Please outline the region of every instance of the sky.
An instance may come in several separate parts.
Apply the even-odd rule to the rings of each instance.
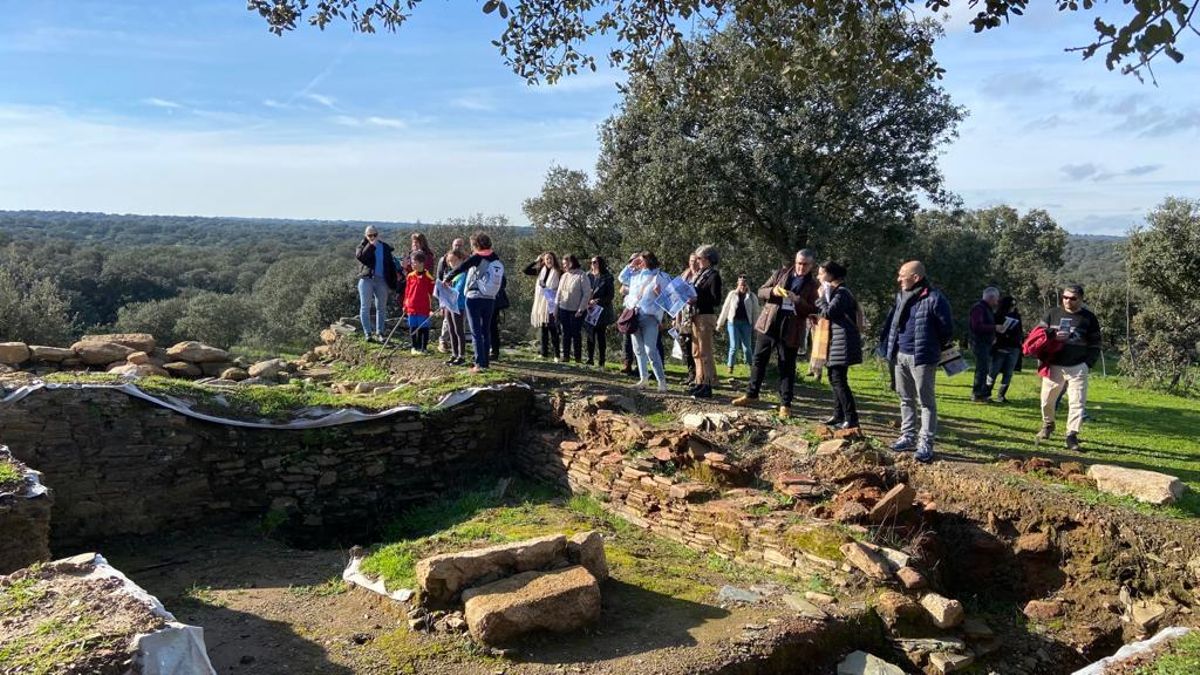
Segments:
[[[242,0],[11,2],[0,15],[0,209],[38,209],[124,213],[433,222],[477,213],[506,215],[513,224],[527,224],[520,203],[537,193],[552,164],[592,171],[599,151],[597,126],[615,110],[622,73],[605,69],[568,78],[555,86],[529,86],[509,70],[492,44],[504,25],[473,2],[423,2],[398,33],[354,34],[345,23],[274,36]],[[947,71],[943,86],[970,114],[940,158],[947,185],[971,208],[1006,203],[1023,211],[1042,207],[1072,233],[1123,234],[1167,195],[1200,198],[1200,176],[1192,150],[1200,146],[1200,50],[1200,38],[1183,43],[1184,64],[1158,63],[1158,86],[1108,71],[1099,60],[1083,62],[1062,50],[1090,39],[1091,14],[1061,14],[1042,4],[1010,26],[976,35],[965,24],[966,11],[951,15],[935,53]],[[1120,16],[1121,3],[1109,8],[1110,16]]]

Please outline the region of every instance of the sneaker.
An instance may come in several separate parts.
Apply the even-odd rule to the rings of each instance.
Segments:
[[[822,422],[823,425],[831,427],[835,427],[842,424],[843,420],[836,416],[831,416]]]
[[[910,436],[905,435],[899,437],[888,446],[893,452],[905,452],[914,450],[916,446],[914,439]]]
[[[666,382],[659,381],[657,385],[657,390],[660,394],[668,391],[668,386]]]
[[[411,348],[413,349],[410,349],[410,355],[418,355],[422,352],[419,350],[415,348]]]
[[[706,385],[702,385],[693,390],[691,397],[695,399],[709,399],[713,397],[712,387]]]
[[[1052,423],[1049,424],[1045,424],[1040,431],[1036,434],[1035,438],[1039,440],[1046,440],[1050,439],[1056,426]]]
[[[1065,441],[1066,449],[1076,452],[1081,452],[1082,450],[1077,434],[1072,432],[1067,434]]]
[[[1005,404],[1008,402],[1005,396],[1006,395],[1000,394],[995,400],[995,402],[1001,404]]]
[[[918,445],[914,458],[916,461],[927,464],[932,462],[934,458],[933,444],[932,441],[923,440]]]
[[[556,363],[560,363],[561,361],[560,357],[554,357],[553,362]]]
[[[981,404],[987,404],[992,402],[992,398],[988,397],[972,396],[971,402]]]
[[[777,410],[779,417],[785,419],[791,417],[791,409],[789,405],[780,405]]]
[[[731,401],[732,406],[742,407],[746,407],[751,405],[759,399],[756,395],[746,394],[745,395],[735,398]]]

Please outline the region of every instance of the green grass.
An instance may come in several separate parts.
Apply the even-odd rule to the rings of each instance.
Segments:
[[[29,576],[15,581],[4,587],[0,587],[0,616],[19,614],[32,606],[46,595],[46,591],[38,586],[36,575],[31,573]]]
[[[6,460],[0,460],[0,488],[18,485],[23,481],[23,475],[14,464]]]
[[[149,377],[138,380],[137,386],[148,393],[173,396],[192,401],[204,412],[239,417],[281,420],[289,418],[294,411],[308,407],[355,408],[370,410],[382,410],[400,405],[417,405],[427,409],[435,405],[447,394],[467,388],[513,381],[513,377],[504,371],[497,369],[475,375],[463,369],[437,379],[407,385],[383,394],[339,394],[326,387],[298,382],[272,386],[262,385],[237,386],[218,390],[188,380],[163,377]],[[65,383],[118,383],[121,378],[105,373],[56,373],[46,377],[47,381]]]
[[[964,455],[974,459],[992,459],[1001,453],[1014,456],[1043,456],[1059,460],[1082,460],[1089,463],[1107,463],[1167,473],[1178,477],[1194,491],[1175,507],[1155,510],[1170,515],[1173,511],[1200,516],[1200,500],[1194,493],[1200,489],[1200,434],[1200,405],[1193,399],[1131,387],[1124,378],[1093,373],[1090,377],[1087,410],[1092,419],[1085,421],[1080,436],[1086,453],[1072,453],[1063,448],[1066,408],[1063,404],[1057,418],[1058,430],[1052,440],[1036,444],[1033,437],[1041,425],[1039,395],[1041,382],[1031,361],[1026,360],[1025,371],[1015,374],[1007,396],[1009,403],[984,405],[969,402],[973,373],[969,370],[950,379],[940,372],[937,381],[939,423],[938,444],[941,451]],[[876,361],[850,369],[852,387],[866,415],[873,418],[893,419],[899,415],[895,395],[888,390],[887,371]]]
[[[13,640],[0,649],[0,664],[6,668],[4,672],[27,673],[34,675],[46,675],[65,671],[66,667],[83,657],[88,650],[110,645],[101,645],[91,638],[91,629],[96,625],[96,618],[89,614],[83,614],[70,621],[50,619],[38,625],[32,633]]]
[[[795,580],[701,554],[678,543],[646,533],[610,513],[594,498],[582,495],[561,497],[536,484],[514,483],[503,500],[496,499],[486,484],[409,512],[390,526],[393,542],[376,548],[362,564],[363,573],[383,579],[389,589],[417,587],[414,570],[417,561],[430,555],[553,534],[571,534],[592,529],[602,531],[606,540],[606,556],[614,579],[654,593],[697,603],[711,596],[720,583],[773,579],[799,583]]]
[[[390,380],[391,374],[387,368],[374,364],[366,364],[352,367],[340,362],[334,365],[334,369],[337,379],[346,381],[361,382],[386,382]]]
[[[318,584],[309,585],[293,586],[288,586],[288,593],[294,596],[303,598],[322,597],[329,597],[339,595],[349,591],[350,585],[339,576],[336,576]]]
[[[1136,675],[1193,675],[1200,672],[1200,631],[1193,631],[1184,636],[1171,642],[1154,663],[1141,667],[1136,671]]]

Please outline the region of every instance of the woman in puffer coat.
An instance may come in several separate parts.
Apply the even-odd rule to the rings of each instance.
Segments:
[[[830,326],[829,355],[826,364],[835,401],[834,415],[823,422],[829,426],[845,429],[859,427],[859,421],[855,401],[848,380],[848,367],[862,362],[862,343],[859,322],[860,313],[857,301],[844,284],[847,268],[833,261],[827,261],[819,267],[818,278],[822,285],[816,301],[818,316],[829,320]]]

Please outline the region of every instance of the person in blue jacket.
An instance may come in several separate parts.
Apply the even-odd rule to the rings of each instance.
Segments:
[[[951,342],[953,326],[950,305],[944,295],[929,283],[924,265],[919,261],[908,261],[900,267],[897,280],[900,287],[893,305],[881,327],[879,353],[893,366],[895,389],[900,399],[901,417],[900,436],[890,445],[891,449],[898,452],[916,450],[915,459],[927,463],[933,460],[934,441],[937,425],[935,390],[935,377],[942,351]]]

